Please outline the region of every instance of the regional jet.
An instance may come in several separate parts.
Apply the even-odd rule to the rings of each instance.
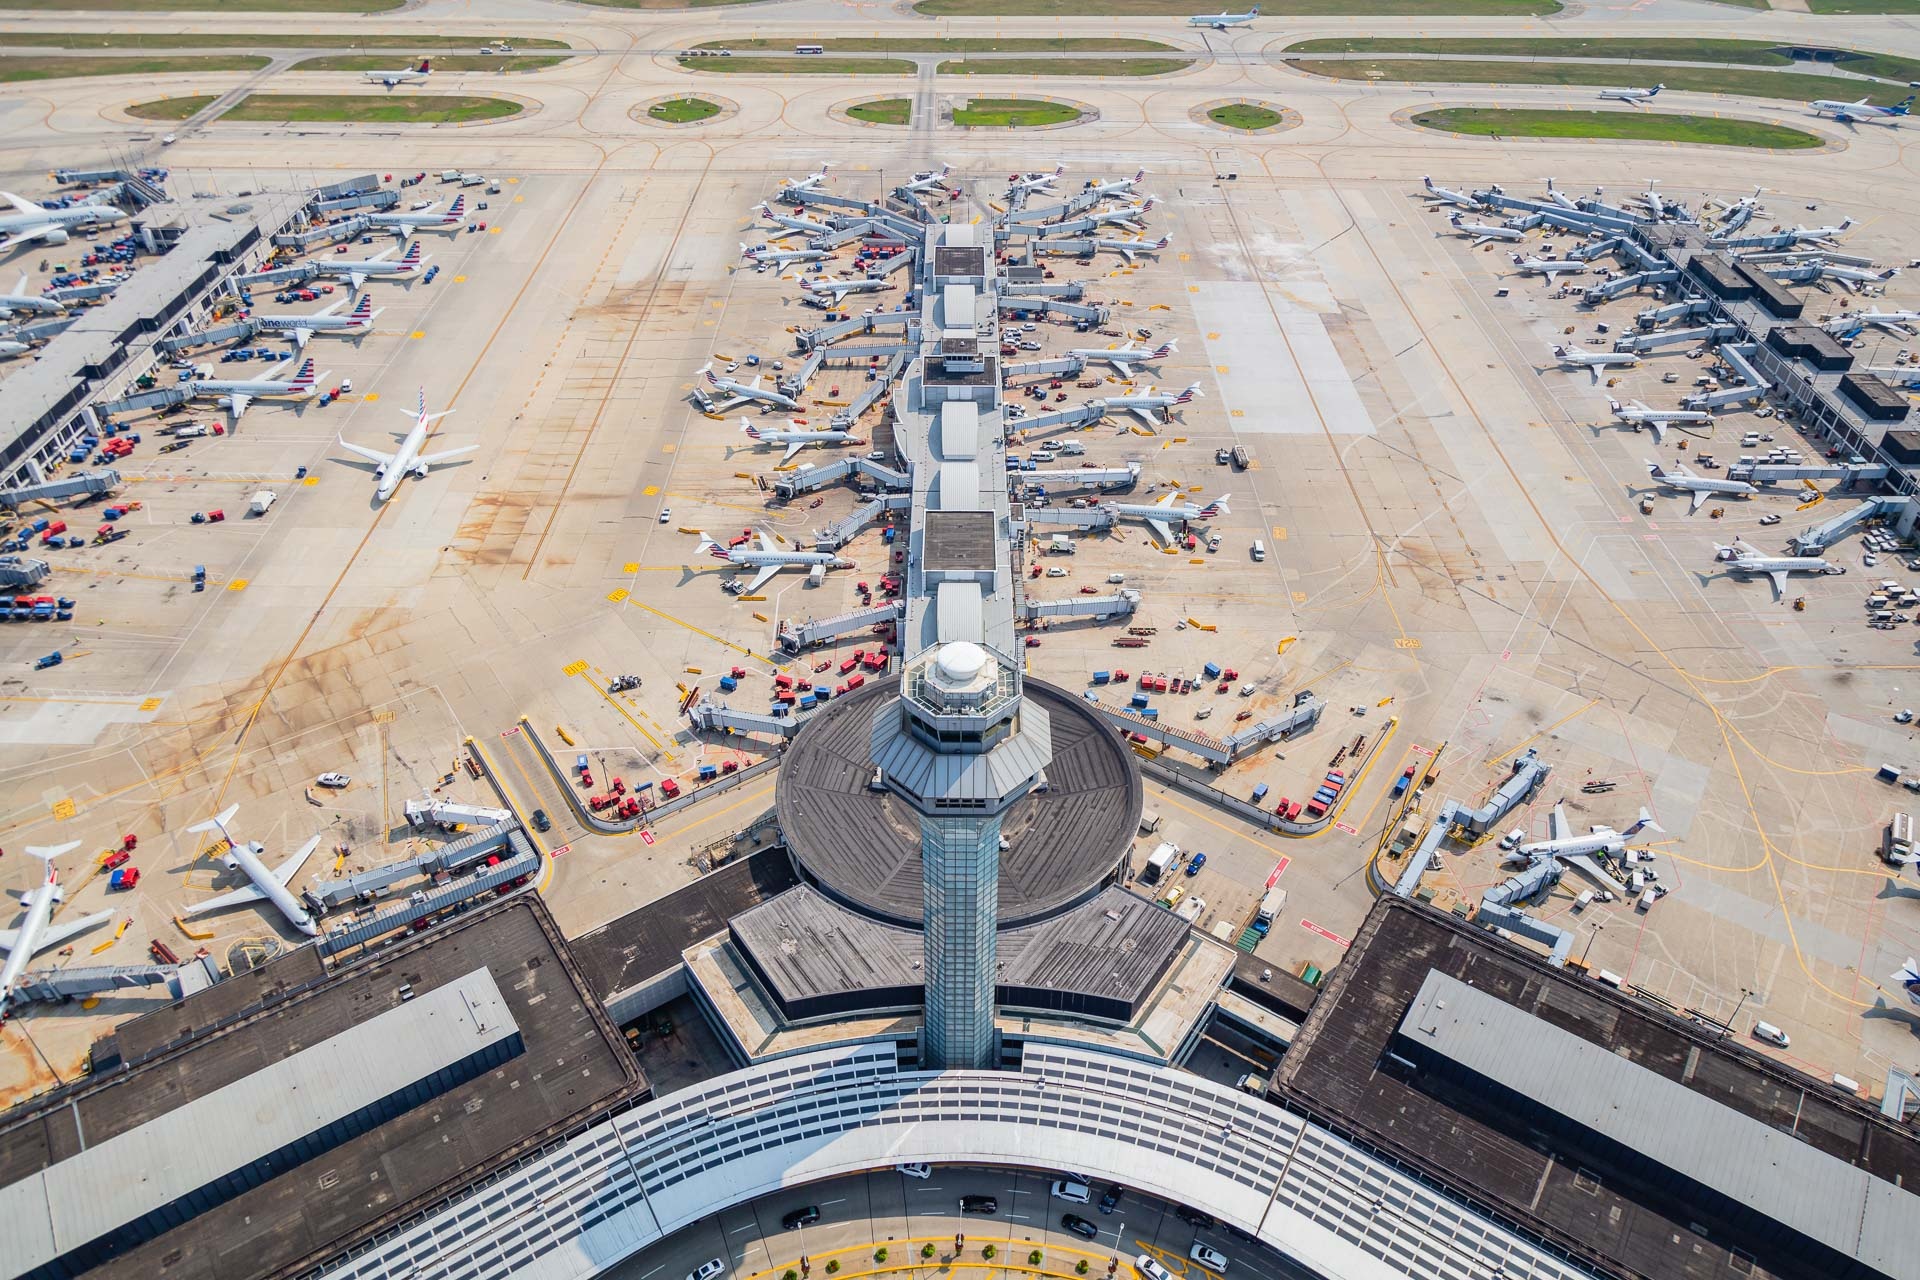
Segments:
[[[1889,312],[1872,309],[1864,311],[1847,313],[1822,323],[1821,327],[1831,334],[1849,339],[1870,326],[1880,328],[1906,340],[1914,336],[1914,326],[1920,325],[1920,311],[1905,310]]]
[[[1657,445],[1664,444],[1664,431],[1668,426],[1680,424],[1703,424],[1713,422],[1713,414],[1702,410],[1656,410],[1635,399],[1626,406],[1610,398],[1608,402],[1610,410],[1619,421],[1633,426],[1636,431],[1645,426],[1653,432]]]
[[[63,313],[67,308],[57,300],[26,293],[29,275],[23,272],[13,293],[0,294],[0,312],[9,313],[22,312],[45,313]]]
[[[1855,219],[1847,217],[1840,224],[1822,227],[1806,227],[1796,226],[1788,232],[1796,242],[1832,243],[1857,223]]]
[[[1893,106],[1879,106],[1871,104],[1867,96],[1855,102],[1846,102],[1831,100],[1817,100],[1809,104],[1814,116],[1830,115],[1839,123],[1858,123],[1876,119],[1892,119],[1908,115],[1916,96],[1911,94]]]
[[[1089,182],[1080,194],[1084,196],[1098,196],[1131,194],[1132,188],[1145,179],[1146,171],[1143,166],[1131,177],[1113,181]]]
[[[739,594],[753,595],[784,568],[791,567],[851,568],[852,563],[828,552],[780,551],[765,532],[755,534],[756,545],[730,548],[701,533],[698,550],[736,566],[755,569],[756,573]]]
[[[1560,207],[1564,209],[1578,211],[1579,207],[1578,203],[1556,188],[1553,177],[1547,177],[1546,182],[1546,191],[1547,197]]]
[[[1640,356],[1632,352],[1614,352],[1588,351],[1557,344],[1550,349],[1561,367],[1586,367],[1591,374],[1593,383],[1597,385],[1602,369],[1615,367],[1629,367],[1639,364]]]
[[[394,249],[390,248],[368,259],[341,261],[320,260],[314,263],[315,274],[345,279],[353,291],[358,293],[369,279],[386,277],[399,279],[411,277],[431,260],[431,256],[422,256],[420,242],[414,241],[407,245],[405,253],[398,259],[390,259]]]
[[[1728,572],[1743,574],[1763,574],[1771,579],[1774,601],[1782,600],[1788,575],[1795,572],[1834,575],[1845,574],[1846,566],[1834,564],[1822,558],[1805,556],[1767,556],[1737,538],[1732,545],[1715,544],[1716,559],[1724,563]]]
[[[856,438],[850,432],[841,430],[790,430],[755,427],[742,417],[740,421],[742,432],[757,444],[785,445],[785,452],[780,461],[783,465],[810,444],[859,446],[865,444],[864,440]]]
[[[237,422],[251,402],[258,398],[284,398],[304,401],[315,397],[326,375],[315,376],[313,359],[305,360],[291,379],[277,379],[271,376],[291,362],[291,358],[269,371],[268,378],[251,380],[189,379],[180,386],[192,398],[216,398],[220,405],[229,409],[232,420]]]
[[[404,238],[422,230],[457,234],[463,225],[466,207],[464,194],[456,197],[444,212],[430,208],[425,210],[398,212],[377,212],[367,215],[368,225],[375,229],[388,230]]]
[[[432,467],[475,450],[478,446],[467,446],[426,454],[419,452],[428,438],[430,424],[452,412],[427,413],[423,387],[419,392],[415,409],[401,411],[414,417],[414,425],[395,452],[389,454],[336,439],[341,447],[358,456],[376,464],[374,475],[377,481],[376,502],[383,503],[391,498],[403,479],[409,475],[424,480]]]
[[[1052,173],[1029,172],[1023,175],[1017,174],[1011,178],[1008,192],[1009,198],[1040,190],[1050,189],[1052,185],[1064,172],[1064,164],[1060,162]]]
[[[418,65],[390,71],[367,71],[362,74],[369,82],[381,84],[389,89],[401,84],[425,81],[431,74],[430,60],[422,58]]]
[[[1757,186],[1752,194],[1720,207],[1716,234],[1723,236],[1730,235],[1742,229],[1758,211],[1761,187]]]
[[[823,163],[822,169],[802,179],[790,179],[781,181],[780,189],[783,194],[799,194],[809,192],[823,184],[831,164]]]
[[[1154,242],[1148,242],[1143,238],[1123,239],[1101,238],[1094,241],[1097,250],[1103,249],[1120,253],[1131,266],[1135,261],[1135,255],[1141,253],[1156,253],[1168,247],[1171,242],[1170,236],[1164,235]]]
[[[1658,462],[1646,461],[1650,475],[1659,486],[1689,493],[1691,497],[1689,514],[1695,513],[1710,496],[1751,496],[1759,490],[1749,482],[1701,477],[1678,463],[1673,470],[1665,470]]]
[[[1224,495],[1203,506],[1188,502],[1174,503],[1181,496],[1178,490],[1170,490],[1158,502],[1150,504],[1115,503],[1102,505],[1111,507],[1117,516],[1144,521],[1162,544],[1171,545],[1174,539],[1172,527],[1173,521],[1188,522],[1209,520],[1215,516],[1229,514],[1229,495]]]
[[[709,385],[732,397],[725,403],[714,406],[711,412],[724,412],[745,403],[756,401],[768,406],[797,413],[802,408],[797,400],[774,390],[761,388],[761,375],[756,375],[752,383],[744,384],[715,376],[710,362],[700,371]],[[696,393],[703,399],[707,399],[705,393]]]
[[[32,349],[31,344],[8,337],[0,334],[0,358],[12,358],[26,353]]]
[[[1615,100],[1637,105],[1650,101],[1664,88],[1664,84],[1657,84],[1651,88],[1612,88],[1604,89],[1597,95],[1600,100]]]
[[[1515,228],[1491,224],[1465,222],[1462,215],[1456,212],[1449,219],[1450,225],[1460,233],[1475,237],[1472,247],[1478,247],[1492,241],[1517,242],[1524,238],[1524,232]]]
[[[0,216],[0,253],[30,241],[37,241],[45,245],[60,245],[68,242],[72,230],[100,224],[127,220],[130,215],[104,202],[82,202],[62,209],[47,209],[11,193],[0,192],[0,199],[14,211]]]
[[[1123,206],[1111,209],[1096,211],[1087,215],[1096,227],[1110,223],[1138,232],[1145,230],[1140,218],[1154,207],[1157,197],[1149,196],[1140,204]]]
[[[1423,176],[1422,180],[1426,198],[1440,203],[1457,205],[1469,209],[1479,208],[1479,202],[1468,195],[1435,185],[1429,176]]]
[[[1572,260],[1543,259],[1537,256],[1523,257],[1517,253],[1510,257],[1522,274],[1541,274],[1546,276],[1551,284],[1559,273],[1582,274],[1588,269],[1585,263]]]
[[[297,348],[303,348],[314,335],[322,332],[355,338],[372,332],[373,322],[384,309],[374,310],[370,294],[361,293],[352,311],[344,315],[333,314],[348,300],[342,300],[317,313],[306,316],[287,316],[283,317],[255,316],[251,321],[260,331],[290,334]]]
[[[757,267],[782,266],[796,262],[812,262],[827,259],[830,255],[829,251],[812,249],[798,250],[776,250],[765,248],[751,248],[742,241],[741,246],[742,256],[754,262]]]
[[[767,229],[776,239],[791,234],[803,234],[814,236],[829,234],[832,229],[825,224],[803,216],[784,215],[773,211],[768,204],[763,202],[756,210],[760,215],[776,225],[779,230]]]
[[[940,189],[944,189],[944,181],[951,168],[950,164],[943,163],[939,171],[924,171],[915,173],[910,181],[902,185],[904,190],[917,193]]]
[[[829,277],[801,277],[799,282],[801,290],[823,304],[830,306],[836,303],[846,294],[881,291],[890,287],[890,282],[884,279],[858,278],[848,279]]]
[[[1101,405],[1104,411],[1125,410],[1132,413],[1150,428],[1157,428],[1164,420],[1161,415],[1170,412],[1174,407],[1185,405],[1203,394],[1196,382],[1178,393],[1158,393],[1156,388],[1150,386],[1144,395],[1107,397],[1090,403]]]
[[[221,859],[228,871],[243,871],[251,883],[247,886],[189,906],[182,915],[192,917],[262,900],[269,901],[291,925],[307,936],[319,936],[320,930],[312,915],[286,887],[323,838],[320,834],[313,835],[297,852],[276,868],[268,869],[261,860],[266,848],[260,843],[242,843],[231,835],[228,827],[239,807],[232,805],[207,821],[187,827],[189,832],[202,833],[218,830],[228,846]]]
[[[1588,834],[1573,834],[1562,804],[1556,804],[1549,816],[1549,839],[1520,844],[1505,855],[1503,862],[1535,862],[1547,857],[1570,858],[1599,853],[1617,857],[1626,850],[1626,841],[1643,830],[1663,831],[1646,808],[1641,807],[1637,821],[1623,833],[1603,825],[1592,826]]]
[[[1122,378],[1131,378],[1133,366],[1157,363],[1175,351],[1178,340],[1171,340],[1152,350],[1134,346],[1087,349],[1070,349],[1065,354],[1070,357],[1077,357],[1087,362],[1103,361],[1114,367]]]
[[[79,841],[57,846],[26,846],[26,853],[43,863],[43,874],[39,884],[22,895],[21,903],[27,911],[16,929],[0,931],[0,948],[8,953],[4,968],[0,972],[0,1020],[9,1014],[13,996],[34,956],[110,919],[113,912],[105,910],[57,925],[51,923],[52,908],[65,898],[53,863],[55,859],[79,847]]]
[[[1251,24],[1260,14],[1260,6],[1255,5],[1248,12],[1235,14],[1224,11],[1216,15],[1202,15],[1189,17],[1186,22],[1190,26],[1206,27],[1218,31],[1223,31],[1235,26]]]

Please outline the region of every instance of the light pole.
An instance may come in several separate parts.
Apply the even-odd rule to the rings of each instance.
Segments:
[[[1592,945],[1598,934],[1604,928],[1603,924],[1596,922],[1593,926],[1587,943],[1583,950],[1581,963],[1584,968]]]
[[[1736,1008],[1725,1024],[1722,1035],[1723,1039],[1730,1034],[1744,1004],[1747,999],[1757,993],[1749,989],[1742,987],[1740,1001],[1736,1004]]]

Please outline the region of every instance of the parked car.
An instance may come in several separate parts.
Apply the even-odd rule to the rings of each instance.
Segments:
[[[702,1264],[688,1275],[686,1280],[713,1280],[725,1271],[725,1263],[717,1257]]]
[[[1063,1229],[1086,1240],[1095,1240],[1099,1230],[1093,1222],[1076,1214],[1068,1213],[1061,1216],[1060,1222]]]
[[[1228,1260],[1225,1255],[1210,1246],[1196,1241],[1191,1247],[1189,1255],[1190,1259],[1206,1270],[1216,1274],[1224,1274],[1228,1267]]]
[[[901,1163],[895,1167],[902,1175],[924,1180],[930,1178],[932,1171],[932,1166],[926,1163],[918,1162]]]
[[[782,1229],[789,1231],[812,1225],[820,1221],[822,1215],[819,1206],[810,1205],[784,1213],[781,1221]]]
[[[339,789],[347,787],[350,783],[350,777],[344,773],[334,772],[320,774],[316,781],[319,786],[332,789]]]
[[[986,1195],[967,1195],[960,1198],[959,1205],[962,1214],[987,1215],[997,1214],[997,1201],[994,1197]]]

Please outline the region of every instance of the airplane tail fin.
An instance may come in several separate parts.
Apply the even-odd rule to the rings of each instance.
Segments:
[[[348,318],[353,321],[360,322],[371,321],[373,315],[372,298],[370,294],[362,293],[359,298],[354,308],[349,314]]]
[[[55,859],[79,847],[81,842],[73,841],[64,844],[49,846],[26,846],[26,852],[31,856],[49,864]]]
[[[1184,404],[1188,403],[1204,394],[1200,385],[1197,381],[1183,390],[1174,400],[1174,404]]]
[[[1664,88],[1664,83],[1658,83],[1648,92],[1647,97],[1650,99],[1658,95]]]
[[[751,439],[757,441],[762,438],[760,431],[743,417],[740,421],[742,432]]]
[[[1657,833],[1664,833],[1664,830],[1653,818],[1648,809],[1642,806],[1639,811],[1639,816],[1636,822],[1624,834],[1629,837],[1645,830],[1650,830]]]
[[[1231,496],[1223,493],[1221,496],[1203,507],[1200,514],[1202,518],[1211,518],[1217,515],[1223,515],[1230,514],[1229,501]]]
[[[444,218],[449,221],[457,221],[465,212],[465,196],[461,195],[456,197]]]
[[[401,260],[403,265],[416,265],[421,261],[422,247],[418,240],[414,240],[409,245]]]
[[[1162,359],[1174,352],[1176,339],[1164,343],[1151,354],[1150,359]]]
[[[1621,413],[1623,407],[1617,399],[1609,398],[1608,403],[1610,412],[1617,415]]]
[[[431,73],[430,59],[423,58],[416,69],[417,72],[423,75]]]
[[[1897,115],[1908,115],[1916,99],[1916,95],[1910,94],[1891,109],[1891,113]]]
[[[303,363],[290,381],[294,387],[306,389],[313,387],[316,381],[315,368],[315,361],[311,358],[307,358]]]
[[[222,829],[230,822],[237,813],[239,805],[235,804],[229,806],[214,817],[197,824],[190,825],[187,830],[192,833],[201,833]]]

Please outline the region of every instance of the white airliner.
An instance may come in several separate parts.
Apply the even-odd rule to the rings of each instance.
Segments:
[[[811,191],[825,182],[831,164],[823,163],[821,170],[801,179],[790,179],[781,181],[780,188],[781,192],[802,193]]]
[[[1564,209],[1579,211],[1579,206],[1577,202],[1555,187],[1555,180],[1549,176],[1546,180],[1546,191],[1547,197],[1560,207]]]
[[[1163,235],[1157,241],[1149,242],[1143,238],[1125,239],[1099,238],[1094,241],[1097,250],[1103,249],[1120,253],[1130,265],[1134,263],[1136,254],[1145,253],[1155,253],[1165,249],[1172,243],[1169,235]]]
[[[1904,339],[1914,337],[1914,326],[1920,326],[1920,311],[1905,310],[1888,312],[1870,310],[1847,313],[1825,322],[1820,326],[1828,332],[1843,337],[1851,337],[1869,326],[1879,328]]]
[[[1157,363],[1176,351],[1177,340],[1171,340],[1151,350],[1135,346],[1083,349],[1070,349],[1065,354],[1071,357],[1077,357],[1087,362],[1104,362],[1114,367],[1123,378],[1131,378],[1134,366]]]
[[[1689,493],[1691,497],[1689,514],[1695,514],[1710,496],[1750,496],[1759,492],[1756,487],[1745,481],[1707,478],[1697,475],[1678,463],[1672,470],[1663,469],[1660,463],[1648,460],[1646,464],[1653,481],[1664,487]]]
[[[1729,235],[1743,228],[1758,211],[1761,187],[1757,185],[1753,193],[1729,204],[1722,205],[1718,214],[1717,234]]]
[[[1119,225],[1138,232],[1144,230],[1144,223],[1139,220],[1154,207],[1157,197],[1149,196],[1142,203],[1095,211],[1088,216],[1096,226],[1108,224]]]
[[[754,249],[741,242],[742,256],[761,266],[783,266],[790,263],[819,261],[831,257],[829,251],[812,249],[792,250]]]
[[[1677,203],[1667,201],[1657,190],[1657,180],[1649,179],[1645,192],[1632,194],[1627,198],[1643,205],[1655,219],[1662,219],[1670,215],[1676,218],[1685,218],[1685,209]]]
[[[1891,980],[1900,984],[1908,999],[1915,1004],[1920,1005],[1920,963],[1910,956],[1899,973],[1893,974]]]
[[[367,81],[381,84],[389,89],[401,84],[425,81],[431,74],[430,60],[423,58],[418,65],[390,71],[367,71],[362,74]]]
[[[777,229],[767,229],[776,239],[789,234],[804,234],[816,236],[830,233],[832,229],[825,224],[802,216],[794,216],[777,213],[766,203],[762,203],[757,210],[760,215],[776,225]]]
[[[1632,425],[1637,430],[1643,426],[1653,431],[1657,446],[1664,443],[1664,430],[1670,425],[1711,423],[1714,417],[1710,412],[1701,410],[1656,410],[1635,399],[1625,406],[1616,400],[1608,399],[1609,408],[1617,420]]]
[[[30,241],[37,241],[46,245],[60,245],[68,242],[71,231],[84,227],[127,220],[128,214],[106,203],[84,202],[61,209],[47,209],[9,192],[0,192],[0,199],[14,211],[0,216],[0,253]]]
[[[466,208],[464,195],[459,195],[444,212],[432,208],[416,211],[378,212],[367,215],[369,225],[376,229],[385,229],[404,236],[420,231],[430,231],[458,234],[464,222]]]
[[[1178,406],[1184,405],[1203,395],[1199,384],[1195,383],[1177,393],[1160,393],[1152,386],[1142,395],[1106,397],[1089,403],[1101,405],[1105,411],[1124,410],[1132,413],[1149,427],[1158,427],[1164,420],[1161,415]]]
[[[232,419],[237,422],[252,401],[261,398],[281,398],[305,401],[314,398],[319,392],[318,385],[327,375],[314,375],[314,361],[310,358],[304,361],[291,379],[278,379],[271,376],[291,363],[291,358],[271,370],[266,378],[249,380],[189,379],[180,388],[193,398],[216,398],[219,404],[229,409]]]
[[[859,446],[867,443],[862,439],[855,438],[850,432],[839,430],[790,430],[756,427],[742,417],[740,424],[743,433],[756,443],[786,447],[781,463],[785,463],[810,444]]]
[[[1641,356],[1633,352],[1588,351],[1555,343],[1550,350],[1561,367],[1584,367],[1591,373],[1593,383],[1598,384],[1601,370],[1616,367],[1629,367],[1639,364]]]
[[[829,305],[837,302],[847,294],[882,291],[890,287],[890,282],[884,279],[818,277],[802,276],[799,282],[802,291]]]
[[[1224,11],[1216,15],[1203,15],[1188,17],[1187,25],[1192,26],[1205,27],[1215,30],[1225,30],[1234,26],[1251,24],[1260,14],[1260,7],[1256,4],[1248,12],[1237,14],[1229,13]]]
[[[1523,257],[1517,253],[1510,257],[1522,274],[1540,274],[1546,276],[1551,284],[1559,273],[1578,274],[1585,273],[1587,269],[1586,263],[1570,260],[1543,259],[1537,256]]]
[[[1451,204],[1470,209],[1478,208],[1479,202],[1468,195],[1435,185],[1429,175],[1422,177],[1425,198],[1444,204]]]
[[[112,911],[105,910],[57,925],[50,923],[52,908],[64,899],[64,891],[58,880],[53,860],[80,846],[78,841],[62,845],[46,847],[27,846],[26,853],[44,864],[41,882],[23,894],[21,900],[26,913],[15,929],[0,931],[0,948],[8,953],[4,968],[0,973],[0,1019],[8,1015],[13,994],[34,955],[111,919]]]
[[[757,572],[740,594],[753,595],[784,568],[823,566],[827,568],[852,568],[852,563],[828,552],[780,551],[765,532],[755,534],[756,545],[730,549],[701,533],[698,550],[737,566],[753,568]]]
[[[1143,166],[1131,177],[1117,180],[1094,182],[1088,184],[1081,193],[1084,196],[1100,196],[1130,194],[1133,188],[1144,180],[1147,172]]]
[[[31,345],[0,333],[0,358],[10,358],[25,354],[31,350]]]
[[[1229,495],[1224,494],[1203,506],[1188,502],[1175,503],[1181,496],[1177,490],[1170,490],[1158,502],[1150,504],[1106,503],[1119,517],[1144,521],[1161,543],[1171,545],[1173,541],[1173,521],[1190,522],[1212,519],[1216,515],[1229,514]]]
[[[0,313],[27,312],[48,314],[65,312],[66,306],[56,300],[26,293],[29,277],[24,271],[13,293],[0,294]]]
[[[390,499],[406,475],[425,480],[430,468],[475,450],[478,446],[465,446],[423,455],[420,450],[426,441],[431,424],[454,411],[427,413],[423,387],[419,392],[415,410],[401,410],[414,416],[414,425],[395,452],[385,453],[337,439],[341,447],[377,465],[374,474],[377,481],[376,502],[384,502]]]
[[[420,241],[411,241],[399,259],[389,258],[395,248],[389,248],[371,258],[348,261],[320,261],[315,263],[317,275],[346,279],[353,291],[358,292],[369,279],[387,278],[404,281],[419,272],[431,259],[431,255],[422,256]]]
[[[1808,227],[1796,226],[1788,233],[1798,242],[1832,243],[1856,224],[1856,219],[1847,216],[1840,224],[1821,227]]]
[[[301,349],[317,333],[328,333],[351,337],[372,333],[374,319],[385,309],[374,310],[370,294],[361,293],[352,311],[343,315],[333,314],[349,300],[344,299],[313,315],[280,317],[254,316],[251,321],[260,331],[290,334],[296,346]]]
[[[1598,95],[1598,99],[1622,101],[1637,105],[1650,101],[1664,88],[1664,84],[1657,84],[1651,88],[1613,88],[1603,89]]]
[[[1603,825],[1592,826],[1588,834],[1573,834],[1562,804],[1556,804],[1549,816],[1549,839],[1520,844],[1504,856],[1503,862],[1534,862],[1547,857],[1569,858],[1600,853],[1618,857],[1625,849],[1628,840],[1643,830],[1663,831],[1646,808],[1641,807],[1637,821],[1623,833]]]
[[[726,403],[713,406],[709,411],[719,413],[749,402],[756,402],[797,413],[802,407],[797,400],[777,391],[761,387],[762,376],[757,374],[751,384],[745,384],[715,376],[710,362],[699,371],[708,384],[731,397]],[[711,402],[704,392],[695,392],[702,399]]]
[[[951,165],[943,163],[938,171],[923,171],[915,173],[910,181],[902,185],[905,190],[918,193],[945,188],[944,181],[951,169]]]
[[[1051,173],[1030,172],[1023,175],[1017,174],[1011,178],[1008,193],[1010,197],[1045,189],[1050,189],[1052,185],[1064,172],[1064,162],[1057,165],[1056,170]]]
[[[1525,233],[1518,229],[1499,225],[1464,222],[1462,214],[1456,212],[1449,219],[1450,226],[1463,234],[1474,236],[1473,247],[1478,247],[1492,241],[1517,242],[1523,239]]]
[[[1818,557],[1798,556],[1768,556],[1738,539],[1731,545],[1715,544],[1716,560],[1723,562],[1728,572],[1743,574],[1764,574],[1771,579],[1774,600],[1779,601],[1783,596],[1788,575],[1792,573],[1813,573],[1830,576],[1846,573],[1846,567]]]
[[[251,885],[189,906],[182,914],[192,917],[263,900],[269,901],[291,925],[307,936],[319,936],[320,930],[312,916],[286,886],[321,842],[322,834],[315,834],[297,852],[276,868],[268,869],[261,860],[266,848],[257,842],[250,844],[237,841],[227,828],[239,808],[233,804],[209,820],[189,827],[188,832],[199,833],[218,831],[229,846],[220,858],[227,869],[245,872]]]
[[[1809,104],[1814,116],[1831,115],[1837,122],[1854,123],[1877,119],[1891,119],[1908,115],[1916,96],[1911,94],[1900,102],[1890,107],[1872,105],[1867,97],[1854,102],[1846,102],[1833,100],[1817,100]]]

